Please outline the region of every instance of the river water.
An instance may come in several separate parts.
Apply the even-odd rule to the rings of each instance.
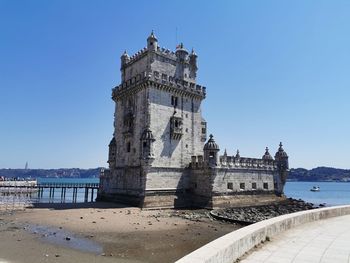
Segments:
[[[316,205],[323,204],[327,206],[350,204],[350,182],[296,182],[288,181],[285,186],[284,192],[287,197],[291,197],[297,199],[301,199],[305,201],[310,202]],[[30,196],[0,196],[1,203],[24,202],[59,203],[62,202],[60,193],[60,189],[56,189],[54,198],[49,199],[49,189],[45,189],[42,198],[38,198],[37,193],[34,193]],[[99,178],[84,178],[86,179],[78,178],[38,178],[38,183],[99,183]],[[78,189],[77,203],[84,202],[84,189]],[[72,203],[72,189],[67,189],[65,203]],[[314,186],[320,186],[320,192],[313,192],[309,190]],[[93,200],[95,200],[97,194],[95,190]],[[91,193],[90,191],[88,200],[91,201]]]
[[[340,205],[350,204],[350,182],[293,182],[291,181],[286,183],[284,191],[287,197],[291,197],[297,199],[301,199],[305,201],[310,202],[316,205],[323,204],[327,206],[331,206]],[[320,192],[313,192],[309,190],[314,186],[320,186]]]

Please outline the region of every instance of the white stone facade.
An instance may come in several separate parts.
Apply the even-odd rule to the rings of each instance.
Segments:
[[[201,103],[206,95],[206,88],[196,83],[197,65],[197,56],[194,51],[188,53],[181,43],[174,52],[163,48],[159,48],[157,39],[152,32],[147,41],[147,47],[129,57],[125,51],[121,58],[121,67],[122,83],[112,90],[112,97],[115,102],[114,134],[109,147],[109,170],[105,171],[101,177],[101,185],[98,198],[119,201],[141,206],[205,206],[210,207],[215,205],[213,201],[215,196],[234,196],[243,192],[247,195],[277,192],[281,193],[283,188],[282,171],[288,171],[288,156],[283,157],[280,161],[270,160],[270,156],[259,159],[232,157],[218,155],[219,149],[212,138],[204,145],[206,138],[206,123],[202,117],[201,110]]]

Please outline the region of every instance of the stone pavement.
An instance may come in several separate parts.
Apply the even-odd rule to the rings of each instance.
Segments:
[[[240,263],[285,263],[289,262],[298,263],[334,263],[343,262],[350,263],[350,215],[346,215],[308,223],[289,230],[273,238],[241,260]]]

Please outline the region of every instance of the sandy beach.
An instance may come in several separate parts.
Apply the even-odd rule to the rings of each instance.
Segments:
[[[35,262],[165,262],[173,262],[201,246],[242,226],[213,220],[207,216],[208,211],[204,210],[146,210],[107,203],[94,203],[92,204],[82,204],[78,207],[71,204],[45,204],[21,211],[0,214],[0,262],[26,263]]]

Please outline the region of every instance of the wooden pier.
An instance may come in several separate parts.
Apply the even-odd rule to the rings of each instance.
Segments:
[[[77,203],[78,189],[84,189],[84,202],[89,202],[89,191],[90,193],[90,202],[94,202],[94,194],[96,189],[96,195],[99,187],[99,183],[44,183],[30,184],[20,183],[17,181],[8,181],[5,183],[0,184],[0,193],[5,194],[26,194],[30,193],[37,192],[37,196],[39,200],[43,198],[43,194],[46,188],[49,192],[48,198],[52,201],[55,197],[55,192],[59,194],[61,198],[61,202],[64,202],[66,199],[67,189],[72,189],[72,202]]]

